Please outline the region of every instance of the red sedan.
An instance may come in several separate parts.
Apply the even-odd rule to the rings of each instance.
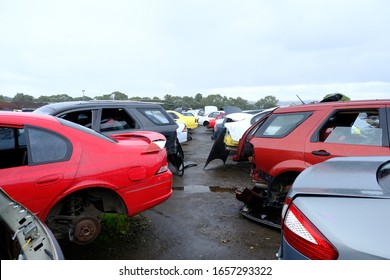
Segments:
[[[166,140],[162,134],[148,131],[140,131],[113,135],[109,138],[92,130],[68,121],[50,116],[27,113],[0,112],[0,185],[10,196],[28,208],[42,220],[46,222],[57,238],[67,237],[78,244],[87,244],[94,240],[101,231],[100,217],[104,212],[119,213],[131,216],[150,208],[168,199],[172,193],[172,174],[168,168],[167,155],[164,147]]]
[[[210,118],[208,124],[205,126],[209,129],[214,129],[215,124],[218,119],[223,119],[226,115],[226,113],[222,111],[223,112],[221,112],[215,117],[214,118]]]

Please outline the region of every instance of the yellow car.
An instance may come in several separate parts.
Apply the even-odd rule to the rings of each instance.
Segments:
[[[185,116],[182,114],[176,111],[172,110],[168,110],[167,113],[175,120],[179,122],[181,122],[185,124],[187,128],[188,129],[192,130],[197,128],[198,127],[198,123],[195,116]]]

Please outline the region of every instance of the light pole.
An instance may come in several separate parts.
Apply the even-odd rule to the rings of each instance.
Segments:
[[[84,102],[84,96],[85,90],[83,88],[82,92],[83,94],[82,99]]]

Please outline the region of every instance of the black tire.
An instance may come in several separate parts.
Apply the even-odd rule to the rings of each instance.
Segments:
[[[184,175],[184,167],[185,169],[184,160],[184,153],[178,139],[176,139],[175,148],[176,152],[175,153],[168,156],[168,159],[175,169],[177,175],[182,176]]]
[[[181,146],[179,142],[177,141],[178,146],[177,144],[176,163],[176,167],[177,173],[179,176],[183,176],[184,174],[184,167],[185,169],[184,162],[184,153]]]

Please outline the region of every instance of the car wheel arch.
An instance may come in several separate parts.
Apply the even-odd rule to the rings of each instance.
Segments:
[[[270,175],[274,178],[278,177],[284,174],[292,173],[296,172],[299,173],[306,169],[308,165],[305,161],[299,160],[286,160],[288,161],[283,161],[279,163],[272,167],[272,168],[269,172]]]
[[[91,187],[79,189],[69,192],[62,196],[58,198],[58,200],[54,202],[48,215],[49,217],[51,213],[55,212],[54,209],[59,206],[64,207],[64,203],[71,197],[81,197],[93,203],[98,210],[102,212],[110,212],[114,211],[123,214],[127,214],[128,211],[124,202],[120,195],[114,190],[106,187],[98,186],[91,186]],[[102,201],[102,205],[98,205],[97,201]]]
[[[283,203],[286,197],[288,192],[292,186],[295,180],[301,172],[299,171],[287,171],[285,172],[280,174],[273,179],[269,184],[269,191],[274,195],[272,195],[278,203]]]

